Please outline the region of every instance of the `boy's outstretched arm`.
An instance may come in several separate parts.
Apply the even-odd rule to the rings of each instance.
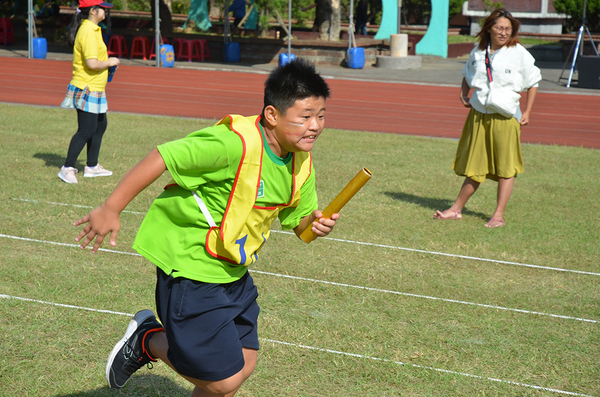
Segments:
[[[115,246],[118,232],[120,228],[120,214],[133,198],[162,175],[166,168],[164,161],[158,150],[155,148],[141,161],[126,173],[114,190],[103,204],[93,210],[82,218],[73,223],[75,227],[83,224],[87,224],[75,239],[78,242],[83,239],[80,248],[84,248],[96,239],[91,253],[96,253],[106,235],[110,234],[110,245]]]
[[[310,215],[303,218],[297,227],[293,229],[298,238],[306,228],[312,223],[312,231],[319,237],[323,237],[328,235],[332,230],[340,216],[337,212],[331,215],[331,218],[323,218],[322,212],[318,210],[314,210]]]

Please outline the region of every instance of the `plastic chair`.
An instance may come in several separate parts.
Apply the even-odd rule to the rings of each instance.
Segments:
[[[150,55],[149,59],[154,59],[156,58],[155,49],[156,42],[156,38],[154,36],[150,50]],[[163,44],[169,44],[168,40],[165,38],[162,39]],[[175,50],[174,50],[175,52],[177,51]]]
[[[148,37],[144,36],[135,36],[132,41],[130,58],[141,57],[146,61],[150,55],[149,46],[149,41]]]
[[[7,45],[9,44],[14,45],[14,33],[12,24],[11,19],[3,16],[0,20],[0,42],[3,45]]]
[[[108,56],[115,56],[121,58],[128,55],[127,46],[123,35],[111,35],[109,40],[108,51]]]
[[[199,59],[200,61],[204,61],[205,59],[210,62],[210,57],[208,44],[207,40],[203,39],[194,39],[196,40],[192,40],[194,44],[195,48],[199,55]]]
[[[178,51],[177,58],[179,60],[186,60],[191,63],[193,60],[200,60],[200,55],[198,51],[198,46],[194,44],[194,40],[190,40],[184,39]]]

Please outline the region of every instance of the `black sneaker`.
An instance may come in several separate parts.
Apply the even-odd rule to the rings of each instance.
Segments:
[[[151,310],[142,310],[135,314],[128,326],[125,335],[114,347],[108,359],[106,370],[106,378],[111,388],[119,389],[125,385],[133,373],[143,366],[153,361],[158,361],[151,357],[144,344],[144,340],[147,335],[152,332],[160,331],[164,332],[163,326],[159,323]]]

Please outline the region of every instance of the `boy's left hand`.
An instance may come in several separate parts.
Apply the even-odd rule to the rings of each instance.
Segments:
[[[312,223],[312,231],[319,237],[323,237],[328,235],[332,230],[340,216],[337,212],[331,215],[331,218],[323,218],[322,212],[318,210],[315,210],[312,215],[316,218]]]

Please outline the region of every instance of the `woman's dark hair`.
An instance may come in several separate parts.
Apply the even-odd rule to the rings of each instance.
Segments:
[[[263,117],[265,108],[270,105],[276,108],[281,114],[285,115],[286,111],[295,104],[296,101],[312,97],[320,97],[327,99],[330,95],[329,87],[322,77],[318,74],[314,65],[301,58],[297,58],[273,70],[265,83]]]
[[[67,41],[70,46],[74,46],[75,39],[79,28],[81,24],[83,19],[89,19],[89,14],[92,9],[97,9],[101,7],[97,6],[91,6],[93,7],[78,8],[73,17],[71,21],[67,35]]]
[[[478,48],[481,50],[485,50],[491,42],[491,37],[489,31],[497,22],[498,18],[504,17],[510,21],[512,31],[510,37],[505,45],[506,47],[510,47],[514,46],[520,42],[518,38],[518,31],[520,27],[520,22],[512,16],[510,12],[503,8],[501,8],[493,11],[484,21],[480,32],[475,36],[479,38],[479,43]]]

